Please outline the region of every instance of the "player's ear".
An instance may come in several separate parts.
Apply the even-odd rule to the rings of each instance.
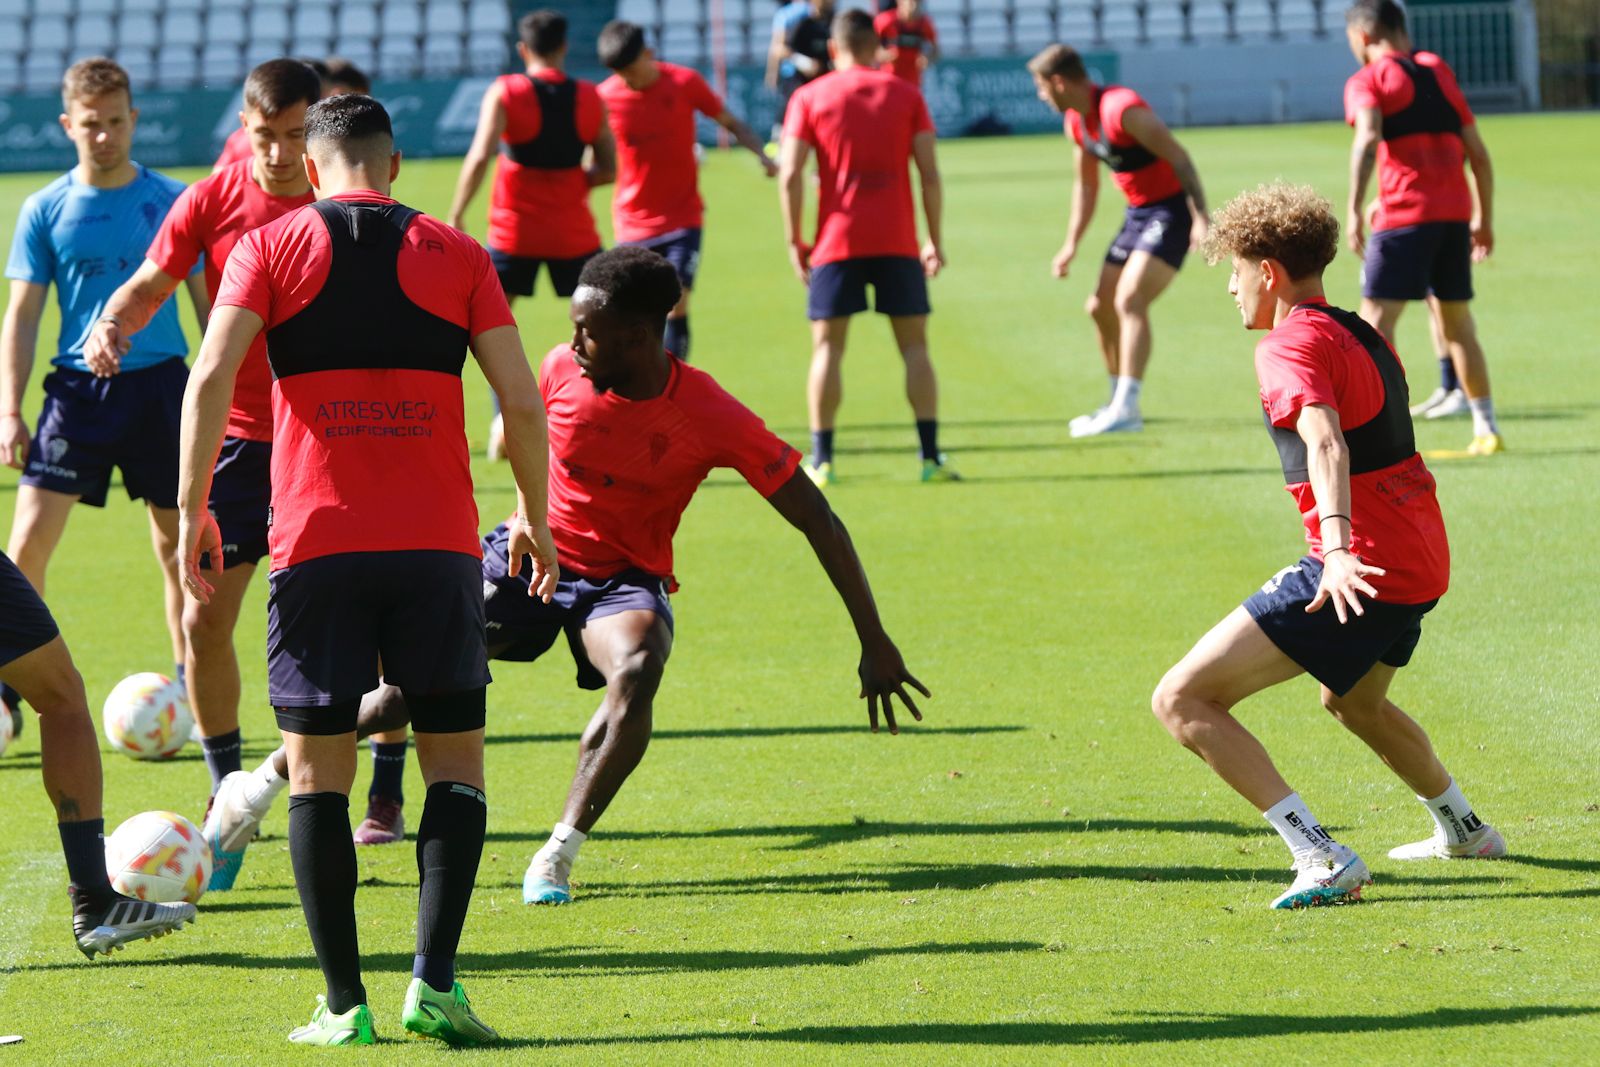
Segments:
[[[307,152],[303,157],[305,170],[310,184],[314,190],[320,190],[320,181],[317,164],[314,158]]]
[[[389,181],[393,183],[396,179],[400,171],[402,152],[397,149],[391,154],[390,163]]]

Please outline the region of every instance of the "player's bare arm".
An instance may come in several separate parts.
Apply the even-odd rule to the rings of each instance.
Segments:
[[[1494,241],[1492,224],[1494,179],[1490,155],[1476,124],[1472,122],[1461,129],[1460,136],[1470,172],[1476,210],[1471,225],[1474,262],[1481,262],[1493,253]]]
[[[500,399],[505,433],[505,447],[517,488],[517,517],[510,526],[509,574],[519,575],[524,554],[532,557],[534,570],[529,582],[529,594],[550,602],[560,576],[556,553],[547,523],[548,435],[544,404],[515,326],[507,325],[484,331],[471,339],[472,351],[492,389]]]
[[[1127,110],[1122,118],[1123,129],[1141,145],[1172,166],[1185,193],[1192,218],[1190,241],[1190,251],[1197,251],[1204,242],[1210,223],[1204,189],[1191,157],[1161,119],[1148,107],[1135,107]]]
[[[728,110],[724,109],[714,120],[720,126],[731,134],[739,145],[745,148],[757,158],[768,177],[776,177],[779,173],[779,167],[766,155],[764,143],[749,126]]]
[[[921,198],[929,238],[920,253],[926,277],[935,277],[945,264],[942,237],[942,182],[938,168],[936,152],[936,134],[932,131],[923,131],[915,136],[912,143],[912,156],[920,178]]]
[[[1346,230],[1349,247],[1359,256],[1364,254],[1365,246],[1364,220],[1362,206],[1375,165],[1377,148],[1382,138],[1382,113],[1377,107],[1360,109],[1355,115],[1355,130],[1350,159],[1350,192],[1347,209]]]
[[[1349,451],[1335,410],[1328,405],[1312,404],[1302,408],[1295,429],[1306,445],[1308,477],[1320,515],[1324,566],[1318,591],[1305,610],[1309,613],[1322,609],[1330,600],[1341,623],[1348,621],[1349,614],[1365,614],[1358,595],[1377,596],[1367,577],[1384,575],[1384,569],[1362,562],[1351,550]]]
[[[787,44],[783,30],[779,28],[774,28],[769,46],[763,81],[767,88],[777,90],[779,81],[779,70],[782,61],[788,58],[791,52]]]
[[[598,135],[590,148],[584,172],[588,185],[592,188],[613,183],[617,174],[617,159],[615,139],[610,128],[603,103]]]
[[[464,215],[482,184],[489,164],[494,157],[497,145],[506,127],[507,117],[498,82],[493,82],[486,91],[481,104],[479,118],[472,142],[464,159],[449,213],[446,220],[451,227],[464,230]]]
[[[810,154],[810,145],[801,138],[785,136],[780,149],[780,171],[779,194],[783,217],[786,245],[792,267],[803,284],[810,284],[810,249],[802,234],[805,178],[805,167]]]
[[[1096,208],[1099,185],[1099,160],[1076,144],[1074,150],[1075,179],[1072,190],[1068,230],[1062,247],[1052,261],[1052,272],[1057,279],[1067,278],[1083,236],[1087,230]]]
[[[164,272],[151,260],[145,259],[132,276],[113,293],[85,343],[84,358],[90,370],[98,376],[105,377],[118,373],[121,359],[131,348],[131,336],[145,327],[163,304],[177,289],[181,280]],[[210,299],[203,296],[204,303],[195,307],[203,329]],[[204,294],[203,276],[199,283]]]
[[[213,469],[224,438],[238,371],[264,323],[259,315],[241,307],[223,306],[213,315],[194,363],[183,398],[179,463],[179,536],[178,563],[186,591],[202,603],[208,603],[213,588],[200,569],[200,556],[209,552],[212,566],[221,570],[221,534],[208,508]]]
[[[203,272],[197,272],[190,275],[185,281],[185,287],[188,292],[199,330],[203,334],[208,324],[211,306],[211,295]]]
[[[22,400],[34,361],[40,320],[48,292],[48,285],[11,280],[8,304],[0,331],[0,462],[19,470],[25,468],[32,435],[22,415]]]
[[[868,701],[869,726],[875,733],[879,728],[879,707],[891,734],[899,732],[892,700],[896,696],[919,722],[923,716],[906,689],[907,685],[929,698],[931,692],[909,672],[896,646],[883,629],[864,570],[847,531],[822,494],[802,469],[797,471],[768,500],[787,521],[806,536],[823,567],[844,602],[861,643],[862,653],[858,671],[862,686],[860,696]]]

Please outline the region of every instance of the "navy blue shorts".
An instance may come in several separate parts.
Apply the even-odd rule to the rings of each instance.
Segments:
[[[928,315],[930,311],[926,276],[921,262],[915,257],[882,256],[853,258],[835,261],[812,267],[808,295],[808,318],[814,321],[850,316],[868,310],[866,287],[871,284],[874,292],[873,309],[880,314],[897,317]]]
[[[268,554],[268,524],[271,501],[270,463],[272,443],[228,437],[224,440],[215,468],[207,507],[219,526],[223,544],[222,556],[225,570],[241,564],[255,564]],[[202,557],[202,567],[210,567],[208,554]]]
[[[1192,218],[1185,193],[1170,198],[1141,206],[1126,208],[1124,224],[1109,246],[1105,262],[1121,268],[1135,250],[1145,252],[1177,269],[1181,268],[1189,248]]]
[[[0,668],[54,640],[59,634],[59,630],[49,610],[28,580],[9,558],[0,551]]]
[[[461,552],[417,550],[344,553],[314,558],[271,573],[268,604],[269,697],[275,708],[321,708],[356,700],[377,686],[380,660],[385,681],[400,688],[408,697],[460,693],[486,686],[490,680],[484,638],[484,612],[479,560]]]
[[[130,499],[146,499],[153,507],[177,507],[179,430],[182,399],[189,372],[182,359],[173,358],[148,367],[99,378],[89,372],[56,367],[43,381],[45,398],[21,484],[80,497],[83,503],[104,507],[114,467],[119,468]]]
[[[1392,604],[1363,598],[1364,616],[1349,615],[1348,621],[1341,624],[1331,603],[1308,615],[1304,609],[1315,597],[1322,573],[1322,562],[1309,556],[1278,573],[1242,605],[1277,647],[1316,680],[1340,696],[1346,694],[1379,663],[1398,668],[1407,665],[1420,638],[1422,617],[1437,603],[1437,599],[1419,604]]]
[[[553,259],[515,256],[491,247],[488,252],[506,297],[534,295],[537,273],[541,265],[545,266],[552,286],[556,295],[563,298],[570,297],[576,289],[579,276],[585,264],[602,250],[598,248],[586,255],[567,259]]]
[[[700,262],[702,239],[702,231],[699,227],[677,230],[661,235],[637,241],[619,242],[619,244],[648,248],[667,259],[677,272],[681,285],[686,291],[693,289]]]
[[[590,661],[582,643],[582,631],[587,621],[632,610],[653,611],[671,628],[674,624],[666,580],[634,568],[604,579],[592,579],[564,570],[550,604],[528,594],[531,562],[525,558],[522,576],[511,578],[507,573],[507,528],[503,523],[483,539],[482,585],[490,655],[492,659],[517,662],[533,661],[550,648],[559,634],[565,633],[577,670],[577,684],[584,689],[601,689],[607,681]]]
[[[1434,222],[1374,232],[1368,240],[1362,270],[1363,295],[1369,299],[1405,301],[1423,300],[1430,294],[1443,301],[1467,301],[1473,298],[1470,225],[1464,222]]]

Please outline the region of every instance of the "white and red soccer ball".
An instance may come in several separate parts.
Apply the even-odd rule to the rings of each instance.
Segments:
[[[182,815],[166,811],[151,811],[135,815],[123,822],[104,842],[108,874],[114,890],[129,896],[158,903],[197,902],[209,884],[212,871],[212,855],[201,831]]]
[[[164,759],[175,755],[190,739],[194,724],[183,685],[158,673],[144,672],[124,678],[108,695],[103,706],[104,736],[119,751],[139,759]]]

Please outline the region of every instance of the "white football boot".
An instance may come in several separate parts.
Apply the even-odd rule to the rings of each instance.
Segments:
[[[223,891],[232,889],[240,869],[246,848],[255,837],[271,802],[270,795],[252,805],[248,788],[252,780],[252,772],[242,770],[228,773],[219,785],[206,817],[203,834],[212,851],[213,869],[208,890]]]
[[[1457,417],[1467,414],[1470,410],[1468,401],[1463,389],[1458,388],[1447,393],[1441,401],[1427,410],[1424,417],[1429,420]]]
[[[1110,433],[1139,432],[1143,429],[1142,415],[1138,409],[1119,409],[1107,406],[1088,416],[1072,420],[1069,424],[1069,433],[1072,438],[1082,438]]]
[[[1463,844],[1448,843],[1443,833],[1438,831],[1429,839],[1399,846],[1390,850],[1388,854],[1389,858],[1399,860],[1442,859],[1468,858],[1473,859],[1495,859],[1507,855],[1507,846],[1501,833],[1488,824],[1485,824]]]
[[[1295,864],[1296,877],[1291,886],[1271,903],[1273,909],[1291,909],[1359,901],[1364,886],[1372,883],[1367,866],[1354,851],[1342,846],[1335,846],[1335,851],[1330,854],[1308,858]]]

